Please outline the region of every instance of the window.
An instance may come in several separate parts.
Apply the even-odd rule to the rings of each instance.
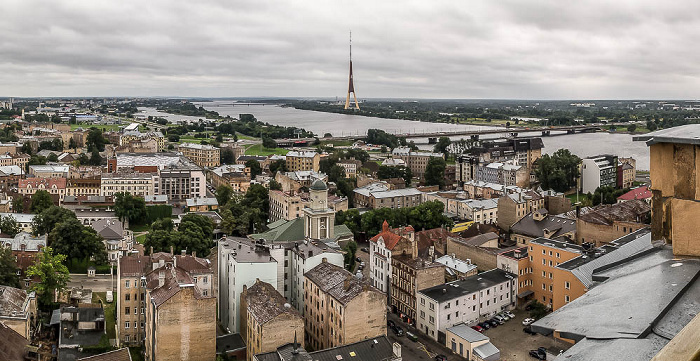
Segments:
[[[565,295],[565,302],[568,303],[570,302],[570,299],[568,295]]]
[[[558,258],[560,258],[560,254],[558,251],[556,254],[557,259]]]
[[[130,294],[128,293],[126,294],[125,295],[125,301],[129,301],[130,299]]]
[[[546,255],[546,252],[543,248],[542,253],[544,255]]]
[[[208,280],[208,277],[204,276],[202,280],[203,284],[207,284]]]
[[[425,299],[423,298],[421,298],[420,303],[421,301],[421,305],[425,305]]]
[[[125,307],[125,315],[129,315],[130,313],[130,307]]]
[[[430,310],[434,310],[434,304],[433,303],[429,303],[429,308]]]
[[[130,286],[130,282],[131,281],[127,280],[125,282],[125,288],[129,288]]]
[[[565,289],[570,289],[570,284],[567,280],[565,283]]]
[[[542,277],[546,277],[546,272],[544,271],[542,271]]]
[[[433,316],[429,316],[429,322],[432,324],[434,324],[434,318]]]
[[[425,318],[425,315],[424,311],[420,311],[420,318],[423,319]]]
[[[126,329],[130,328],[130,324],[129,321],[125,321],[125,327]]]

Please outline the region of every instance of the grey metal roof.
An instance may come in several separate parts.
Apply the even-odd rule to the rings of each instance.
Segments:
[[[670,247],[665,247],[658,251],[639,257],[632,257],[630,261],[603,272],[611,278],[591,289],[587,293],[549,315],[535,322],[531,328],[536,332],[547,334],[557,330],[563,337],[579,341],[585,337],[598,339],[639,338],[646,336],[652,329],[680,330],[691,316],[681,317],[680,313],[697,305],[697,300],[689,300],[693,297],[684,297],[692,288],[700,269],[700,260],[675,258]],[[666,320],[665,315],[677,315]]]
[[[476,342],[485,340],[489,340],[489,337],[473,329],[466,324],[462,323],[451,327],[447,328],[447,331],[451,332],[457,336],[469,342]]]
[[[468,277],[463,280],[459,280],[425,289],[421,290],[420,293],[434,300],[439,303],[469,294],[512,280],[515,276],[507,272],[500,269],[495,269]]]
[[[499,349],[494,346],[490,341],[486,343],[481,345],[475,348],[474,349],[474,353],[478,355],[481,359],[486,361],[497,360],[500,358],[500,353]]]
[[[688,144],[700,145],[700,124],[690,124],[659,130],[649,133],[632,137],[634,141],[646,141],[646,145],[652,145],[658,143],[665,143]]]
[[[659,337],[655,338],[633,339],[623,339],[601,340],[585,339],[577,343],[561,355],[560,358],[567,361],[598,361],[621,360],[650,360],[665,344],[664,339]]]
[[[636,254],[653,248],[651,241],[651,232],[647,229],[642,229],[620,238],[603,247],[598,248],[593,256],[584,254],[564,263],[560,264],[557,268],[571,271],[581,282],[587,288],[593,287],[593,274],[596,269],[628,258]]]
[[[327,361],[350,360],[375,361],[381,361],[390,360],[393,355],[393,348],[391,343],[385,335],[371,339],[369,339],[354,343],[329,349],[309,353],[313,361]],[[339,355],[343,358],[338,358]]]

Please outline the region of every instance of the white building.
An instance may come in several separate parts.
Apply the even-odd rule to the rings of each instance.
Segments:
[[[598,187],[605,186],[609,186],[616,187],[617,183],[617,172],[618,160],[616,156],[610,155],[601,155],[599,156],[589,157],[582,159],[580,170],[579,187],[582,193],[593,193]]]
[[[407,254],[415,254],[415,229],[411,226],[403,227],[391,229],[386,221],[384,221],[381,232],[370,239],[370,245],[369,249],[370,257],[369,261],[371,285],[383,292],[388,293],[391,287],[392,263],[392,253],[403,254],[405,250]]]
[[[489,224],[490,223],[497,223],[498,203],[498,199],[486,199],[474,200],[476,199],[465,200],[458,202],[458,210],[457,214],[459,218],[464,219],[471,220],[477,223]]]
[[[517,291],[516,276],[500,269],[495,269],[461,280],[448,283],[419,291],[417,295],[418,329],[439,342],[445,339],[446,328],[462,323],[470,325],[491,317],[502,311],[512,309],[515,305]]]
[[[154,185],[154,175],[147,173],[103,173],[101,177],[101,183],[100,196],[113,196],[117,193],[124,192],[128,192],[134,196],[143,197],[157,194]]]

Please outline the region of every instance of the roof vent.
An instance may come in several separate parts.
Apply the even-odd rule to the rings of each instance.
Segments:
[[[289,309],[291,308],[291,304],[289,303],[285,303],[284,306],[284,308]]]

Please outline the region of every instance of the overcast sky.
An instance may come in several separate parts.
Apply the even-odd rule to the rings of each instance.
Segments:
[[[355,88],[359,97],[569,99],[700,99],[700,0],[651,1],[639,0],[589,1],[485,0],[415,1],[357,0],[353,1],[177,0],[3,0],[0,27],[0,96],[184,96],[227,97],[231,96],[344,97],[347,89],[348,33],[352,29]]]

